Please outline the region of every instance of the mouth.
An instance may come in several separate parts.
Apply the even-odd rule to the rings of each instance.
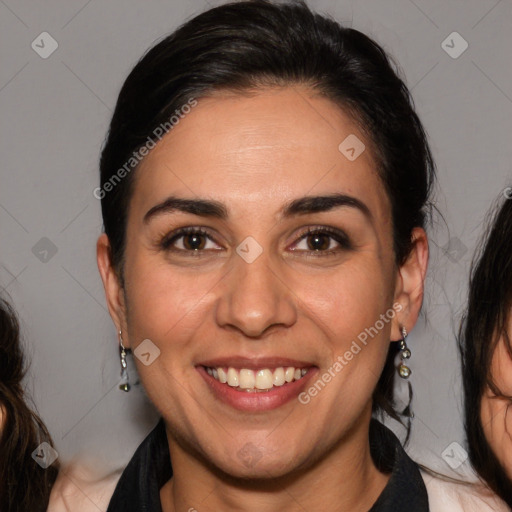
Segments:
[[[267,392],[273,389],[301,379],[308,373],[308,368],[289,366],[285,367],[281,366],[276,368],[263,368],[256,370],[245,368],[239,369],[232,367],[224,367],[220,366],[214,367],[209,367],[205,366],[204,369],[209,375],[222,384],[226,384],[237,391],[246,392]]]
[[[307,384],[318,370],[319,368],[309,363],[280,359],[267,359],[253,360],[243,359],[205,362],[196,366],[196,368],[208,385],[215,398],[238,410],[251,412],[266,411],[277,408],[294,399],[298,399],[298,395],[306,388]]]

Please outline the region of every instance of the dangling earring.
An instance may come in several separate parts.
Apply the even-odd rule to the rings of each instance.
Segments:
[[[406,328],[401,326],[402,338],[399,343],[400,356],[401,360],[398,366],[398,373],[400,377],[406,381],[408,393],[408,401],[403,410],[400,414],[408,419],[407,435],[404,443],[408,442],[411,430],[411,425],[414,414],[412,410],[413,390],[409,378],[412,372],[412,371],[405,363],[411,356],[411,352],[406,343],[407,333]]]
[[[404,379],[408,379],[412,372],[410,368],[405,364],[406,360],[411,357],[411,352],[407,346],[406,342],[407,332],[404,326],[401,328],[402,334],[402,338],[399,342],[399,348],[401,352],[400,357],[401,357],[401,361],[398,367],[398,372],[400,377]]]
[[[119,389],[129,393],[131,387],[129,382],[129,378],[127,370],[127,365],[126,356],[128,352],[129,354],[130,349],[126,349],[123,344],[122,337],[122,332],[120,329],[119,334],[119,349],[120,353],[121,375],[121,382],[119,385]]]

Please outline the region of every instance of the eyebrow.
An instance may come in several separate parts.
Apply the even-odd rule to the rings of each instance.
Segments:
[[[326,212],[336,208],[345,207],[355,208],[365,215],[369,220],[373,219],[372,213],[364,202],[354,197],[344,194],[335,194],[320,196],[307,196],[293,200],[280,209],[279,213],[281,218],[288,218],[297,215],[305,215],[313,213]],[[171,196],[166,199],[162,202],[152,207],[144,216],[144,223],[148,223],[153,217],[163,214],[178,211],[185,213],[206,217],[214,218],[225,220],[229,217],[228,210],[224,204],[215,200],[197,199],[188,199]]]

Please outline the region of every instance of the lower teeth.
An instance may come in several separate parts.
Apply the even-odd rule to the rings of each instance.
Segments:
[[[247,388],[234,387],[233,389],[240,392],[257,393],[262,393],[270,391],[272,388],[265,389]]]
[[[290,382],[285,382],[283,385],[279,386],[273,386],[270,388],[265,389],[251,388],[242,388],[239,386],[230,386],[226,381],[225,385],[235,390],[240,392],[259,393],[264,393],[270,391],[275,388],[278,388],[283,387],[294,382],[296,382],[296,380],[295,379]],[[299,380],[304,376],[302,376],[297,380]]]

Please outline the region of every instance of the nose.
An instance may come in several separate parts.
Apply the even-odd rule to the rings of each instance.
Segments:
[[[279,268],[277,264],[271,265],[270,259],[264,251],[255,261],[249,263],[239,256],[234,254],[233,268],[224,278],[220,286],[220,294],[216,309],[216,320],[219,326],[238,330],[248,337],[255,338],[261,337],[269,328],[278,326],[289,327],[295,323],[297,317],[297,313],[293,298],[293,291],[286,285],[285,276],[279,276]]]

